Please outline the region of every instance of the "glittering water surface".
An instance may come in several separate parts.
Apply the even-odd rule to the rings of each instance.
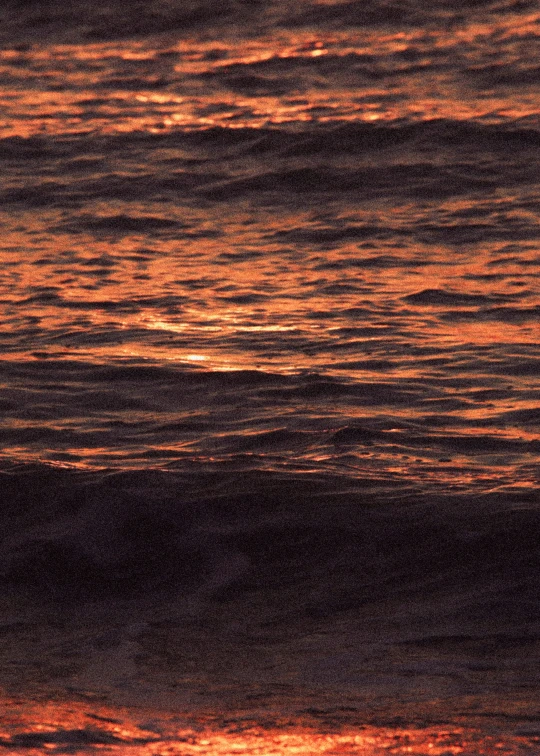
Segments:
[[[439,719],[466,728],[475,710],[509,723],[501,742],[509,753],[535,752],[538,687],[539,367],[539,13],[535,3],[502,0],[473,3],[303,2],[132,2],[128,10],[100,1],[93,4],[6,3],[0,18],[0,219],[0,464],[3,540],[0,562],[5,622],[1,684],[8,695],[103,697],[112,703],[133,698],[186,711],[249,710],[255,700],[301,724],[308,699],[320,711],[335,711],[321,694],[352,696],[350,728],[375,722],[374,708],[392,710],[405,728],[419,702],[437,702]],[[415,753],[492,753],[499,730],[479,741],[411,739]],[[372,746],[325,740],[322,746],[293,741],[274,752],[394,752],[379,731]],[[5,747],[66,749],[83,741],[40,738],[19,728],[3,735]],[[133,746],[133,753],[162,753],[150,741]]]
[[[493,754],[521,755],[530,753],[531,739],[522,735],[503,742],[496,734],[484,738],[475,730],[457,726],[443,728],[416,728],[363,726],[357,730],[317,731],[308,715],[303,722],[293,724],[285,719],[262,724],[255,721],[233,722],[203,715],[187,723],[185,717],[175,715],[164,716],[148,710],[133,711],[122,708],[113,709],[102,705],[52,702],[22,706],[16,699],[3,702],[10,707],[7,730],[24,724],[26,730],[2,739],[0,743],[14,752],[35,753],[52,752],[82,754],[94,747],[96,752],[108,754],[120,753],[129,756],[189,754],[263,754],[267,756],[282,754],[360,754],[367,756],[414,753],[418,756],[456,756],[473,753],[477,756],[487,756]]]

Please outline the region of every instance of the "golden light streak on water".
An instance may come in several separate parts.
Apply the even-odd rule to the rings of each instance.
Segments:
[[[366,29],[346,32],[331,30],[325,32],[277,30],[272,35],[246,39],[201,40],[197,38],[166,42],[160,39],[35,47],[25,51],[0,50],[0,73],[5,82],[0,101],[3,106],[0,135],[26,137],[40,133],[73,134],[89,130],[108,134],[141,131],[160,133],[176,129],[202,129],[214,126],[259,128],[273,124],[313,121],[389,121],[401,118],[491,119],[500,117],[519,118],[536,113],[537,96],[533,85],[522,84],[520,94],[515,93],[510,108],[506,96],[487,86],[478,97],[478,89],[466,86],[468,67],[474,72],[476,49],[497,43],[519,58],[520,45],[537,32],[538,13],[529,13],[498,24],[464,23],[461,28],[415,30],[387,33]],[[379,72],[392,77],[381,86],[369,85],[369,76],[359,87],[357,81],[323,76],[316,85],[282,96],[265,96],[265,92],[225,92],[222,86],[213,96],[211,79],[198,80],[199,76],[225,75],[230,70],[261,64],[272,66],[286,59],[319,61],[345,59],[360,61],[365,54],[388,57],[388,68]],[[464,84],[459,84],[434,65],[429,53],[435,48],[443,54],[455,55],[456,39],[463,43]],[[147,70],[138,74],[140,85],[135,87],[133,77],[118,77],[118,63],[147,65]],[[172,91],[168,91],[169,79],[164,78],[160,60],[162,55],[178,57],[172,69],[178,79]],[[398,57],[413,49],[420,74],[411,75],[409,62]],[[396,100],[389,95],[402,91],[401,72],[408,77],[407,97]]]
[[[254,721],[230,720],[225,723],[216,722],[215,715],[190,715],[144,709],[115,707],[92,702],[68,701],[43,701],[35,702],[4,698],[0,703],[0,743],[9,753],[33,756],[45,752],[68,752],[74,754],[100,753],[127,756],[231,756],[241,754],[245,756],[365,756],[456,756],[473,754],[477,756],[513,756],[530,753],[537,736],[502,736],[459,726],[429,726],[421,728],[361,726],[354,728],[346,727],[337,731],[318,731],[307,721],[278,720],[271,725],[260,725]]]

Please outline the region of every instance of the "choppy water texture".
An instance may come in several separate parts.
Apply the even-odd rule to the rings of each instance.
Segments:
[[[485,740],[411,741],[420,753],[491,753],[499,736],[508,753],[533,753],[538,746],[539,610],[540,208],[540,15],[534,2],[287,2],[155,2],[143,3],[5,3],[0,13],[0,219],[0,470],[3,542],[0,565],[4,599],[1,682],[6,694],[146,704],[190,712],[230,712],[231,722],[264,716],[316,717],[320,727],[405,724],[495,722]],[[112,741],[85,740],[88,724],[63,728],[76,739],[32,735],[13,720],[0,739],[0,746],[54,750],[118,746]],[[357,753],[389,752],[381,730],[373,742],[324,742]],[[164,741],[132,743],[140,752],[161,753]]]

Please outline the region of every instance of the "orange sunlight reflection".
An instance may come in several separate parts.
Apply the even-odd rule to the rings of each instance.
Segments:
[[[407,297],[421,290],[455,290],[455,256],[445,246],[428,248],[428,263],[422,256],[422,246],[385,249],[383,242],[375,252],[358,244],[344,243],[337,248],[284,250],[277,271],[274,256],[264,254],[266,241],[256,237],[240,212],[217,239],[166,238],[153,240],[151,250],[140,249],[144,238],[134,233],[112,240],[79,233],[76,251],[70,234],[56,234],[54,255],[38,247],[21,260],[18,250],[28,245],[20,228],[6,229],[0,247],[5,280],[13,279],[15,291],[36,292],[25,301],[25,317],[38,318],[43,329],[65,329],[65,339],[47,347],[53,352],[104,359],[114,356],[204,363],[208,369],[227,370],[261,367],[288,374],[320,366],[335,374],[369,376],[371,371],[343,363],[332,355],[333,347],[355,323],[354,310],[370,305],[373,295],[386,307],[380,323],[374,314],[371,331],[357,348],[364,354],[384,353],[386,344],[396,340],[387,323],[399,319],[405,342],[409,337],[407,330],[426,345],[431,343],[445,349],[481,347],[501,344],[528,345],[537,343],[537,333],[526,289],[516,322],[504,317],[503,304],[514,297],[517,284],[525,286],[535,267],[535,249],[522,250],[519,260],[505,259],[495,245],[471,244],[460,252],[459,294],[473,297],[471,302],[409,304]],[[293,343],[313,339],[319,344],[316,352],[292,348],[287,360],[256,349],[258,335],[281,334]],[[285,219],[262,213],[259,223],[266,235],[279,234],[282,226],[299,227],[309,222],[305,212],[291,211]],[[422,361],[396,357],[386,377],[421,377],[427,371]],[[495,283],[497,296],[479,309],[473,298],[485,292],[485,273],[494,270],[500,274]],[[352,260],[367,261],[352,274],[348,287],[340,287],[341,267]],[[23,219],[29,231],[44,234],[36,217],[27,213]],[[205,222],[210,232],[223,221],[208,210]],[[100,343],[83,338],[89,333],[116,334]],[[19,329],[19,320],[4,319],[4,330]],[[394,213],[394,223],[401,223],[400,214],[412,216],[409,206]],[[167,217],[184,220],[181,210],[169,209]],[[395,267],[369,263],[395,258]],[[328,288],[338,284],[329,308]],[[328,318],[312,318],[312,312],[328,312]],[[365,220],[361,212],[353,224],[360,228]],[[255,351],[250,351],[245,335],[252,337]],[[448,202],[448,211],[459,209],[456,203]],[[151,208],[140,208],[141,216],[150,214]],[[241,349],[234,346],[237,335],[241,336]],[[129,333],[140,334],[141,338],[129,339]],[[400,264],[401,256],[411,264]],[[254,266],[251,252],[258,256]]]
[[[18,699],[4,699],[1,703],[0,746],[10,749],[10,753],[43,753],[42,748],[52,752],[87,753],[93,745],[95,752],[133,756],[195,756],[199,754],[230,756],[237,753],[249,756],[315,756],[319,754],[350,756],[406,756],[456,756],[473,753],[477,756],[499,753],[507,755],[525,753],[525,748],[531,744],[531,738],[511,736],[503,738],[456,726],[425,727],[417,729],[365,726],[327,732],[315,730],[309,722],[293,722],[289,719],[262,726],[253,721],[229,720],[227,724],[215,724],[216,717],[212,715],[189,716],[142,709],[113,708],[90,702],[23,702]]]
[[[525,85],[509,99],[492,88],[477,89],[455,81],[429,56],[434,47],[442,54],[454,54],[456,40],[465,46],[465,62],[474,70],[474,50],[497,41],[511,50],[537,31],[538,13],[503,18],[497,27],[472,22],[457,29],[411,30],[389,33],[366,29],[361,32],[278,30],[272,36],[235,40],[186,39],[163,47],[163,41],[149,40],[35,47],[28,51],[0,50],[0,72],[7,82],[0,97],[3,113],[0,123],[0,136],[28,136],[41,133],[69,134],[89,131],[108,133],[143,131],[159,133],[177,128],[202,129],[214,126],[259,128],[272,124],[308,121],[387,121],[403,118],[497,119],[501,117],[522,118],[537,112],[537,92]],[[313,61],[314,66],[349,56],[353,62],[371,54],[387,60],[380,73],[389,77],[382,87],[365,80],[359,88],[349,78],[330,75],[323,69],[309,89],[290,90],[285,96],[268,96],[262,91],[230,92],[226,84],[214,90],[213,77],[226,77],[228,72],[265,64],[271,66],[287,59]],[[179,79],[172,90],[167,87],[156,62],[163,55],[175,57],[174,76]],[[138,86],[116,74],[119,63],[147,66]],[[419,57],[419,75],[412,75],[409,64],[398,57],[411,48]],[[408,78],[404,96],[402,73]],[[201,75],[204,79],[204,98],[201,94]],[[103,87],[111,94],[103,98]]]

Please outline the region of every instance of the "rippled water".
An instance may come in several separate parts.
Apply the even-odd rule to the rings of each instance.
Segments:
[[[394,701],[389,708],[436,700],[441,708],[494,711],[490,697],[507,691],[496,707],[522,706],[534,720],[538,677],[538,562],[540,232],[539,15],[535,2],[358,2],[184,3],[157,1],[120,8],[109,4],[5,4],[1,34],[0,333],[1,472],[4,540],[0,568],[6,598],[4,687],[7,692],[43,690],[173,702],[180,689],[182,706],[238,707],[244,693],[293,713],[323,690],[346,691],[357,721],[372,721],[374,700]],[[72,664],[58,665],[68,642]]]

